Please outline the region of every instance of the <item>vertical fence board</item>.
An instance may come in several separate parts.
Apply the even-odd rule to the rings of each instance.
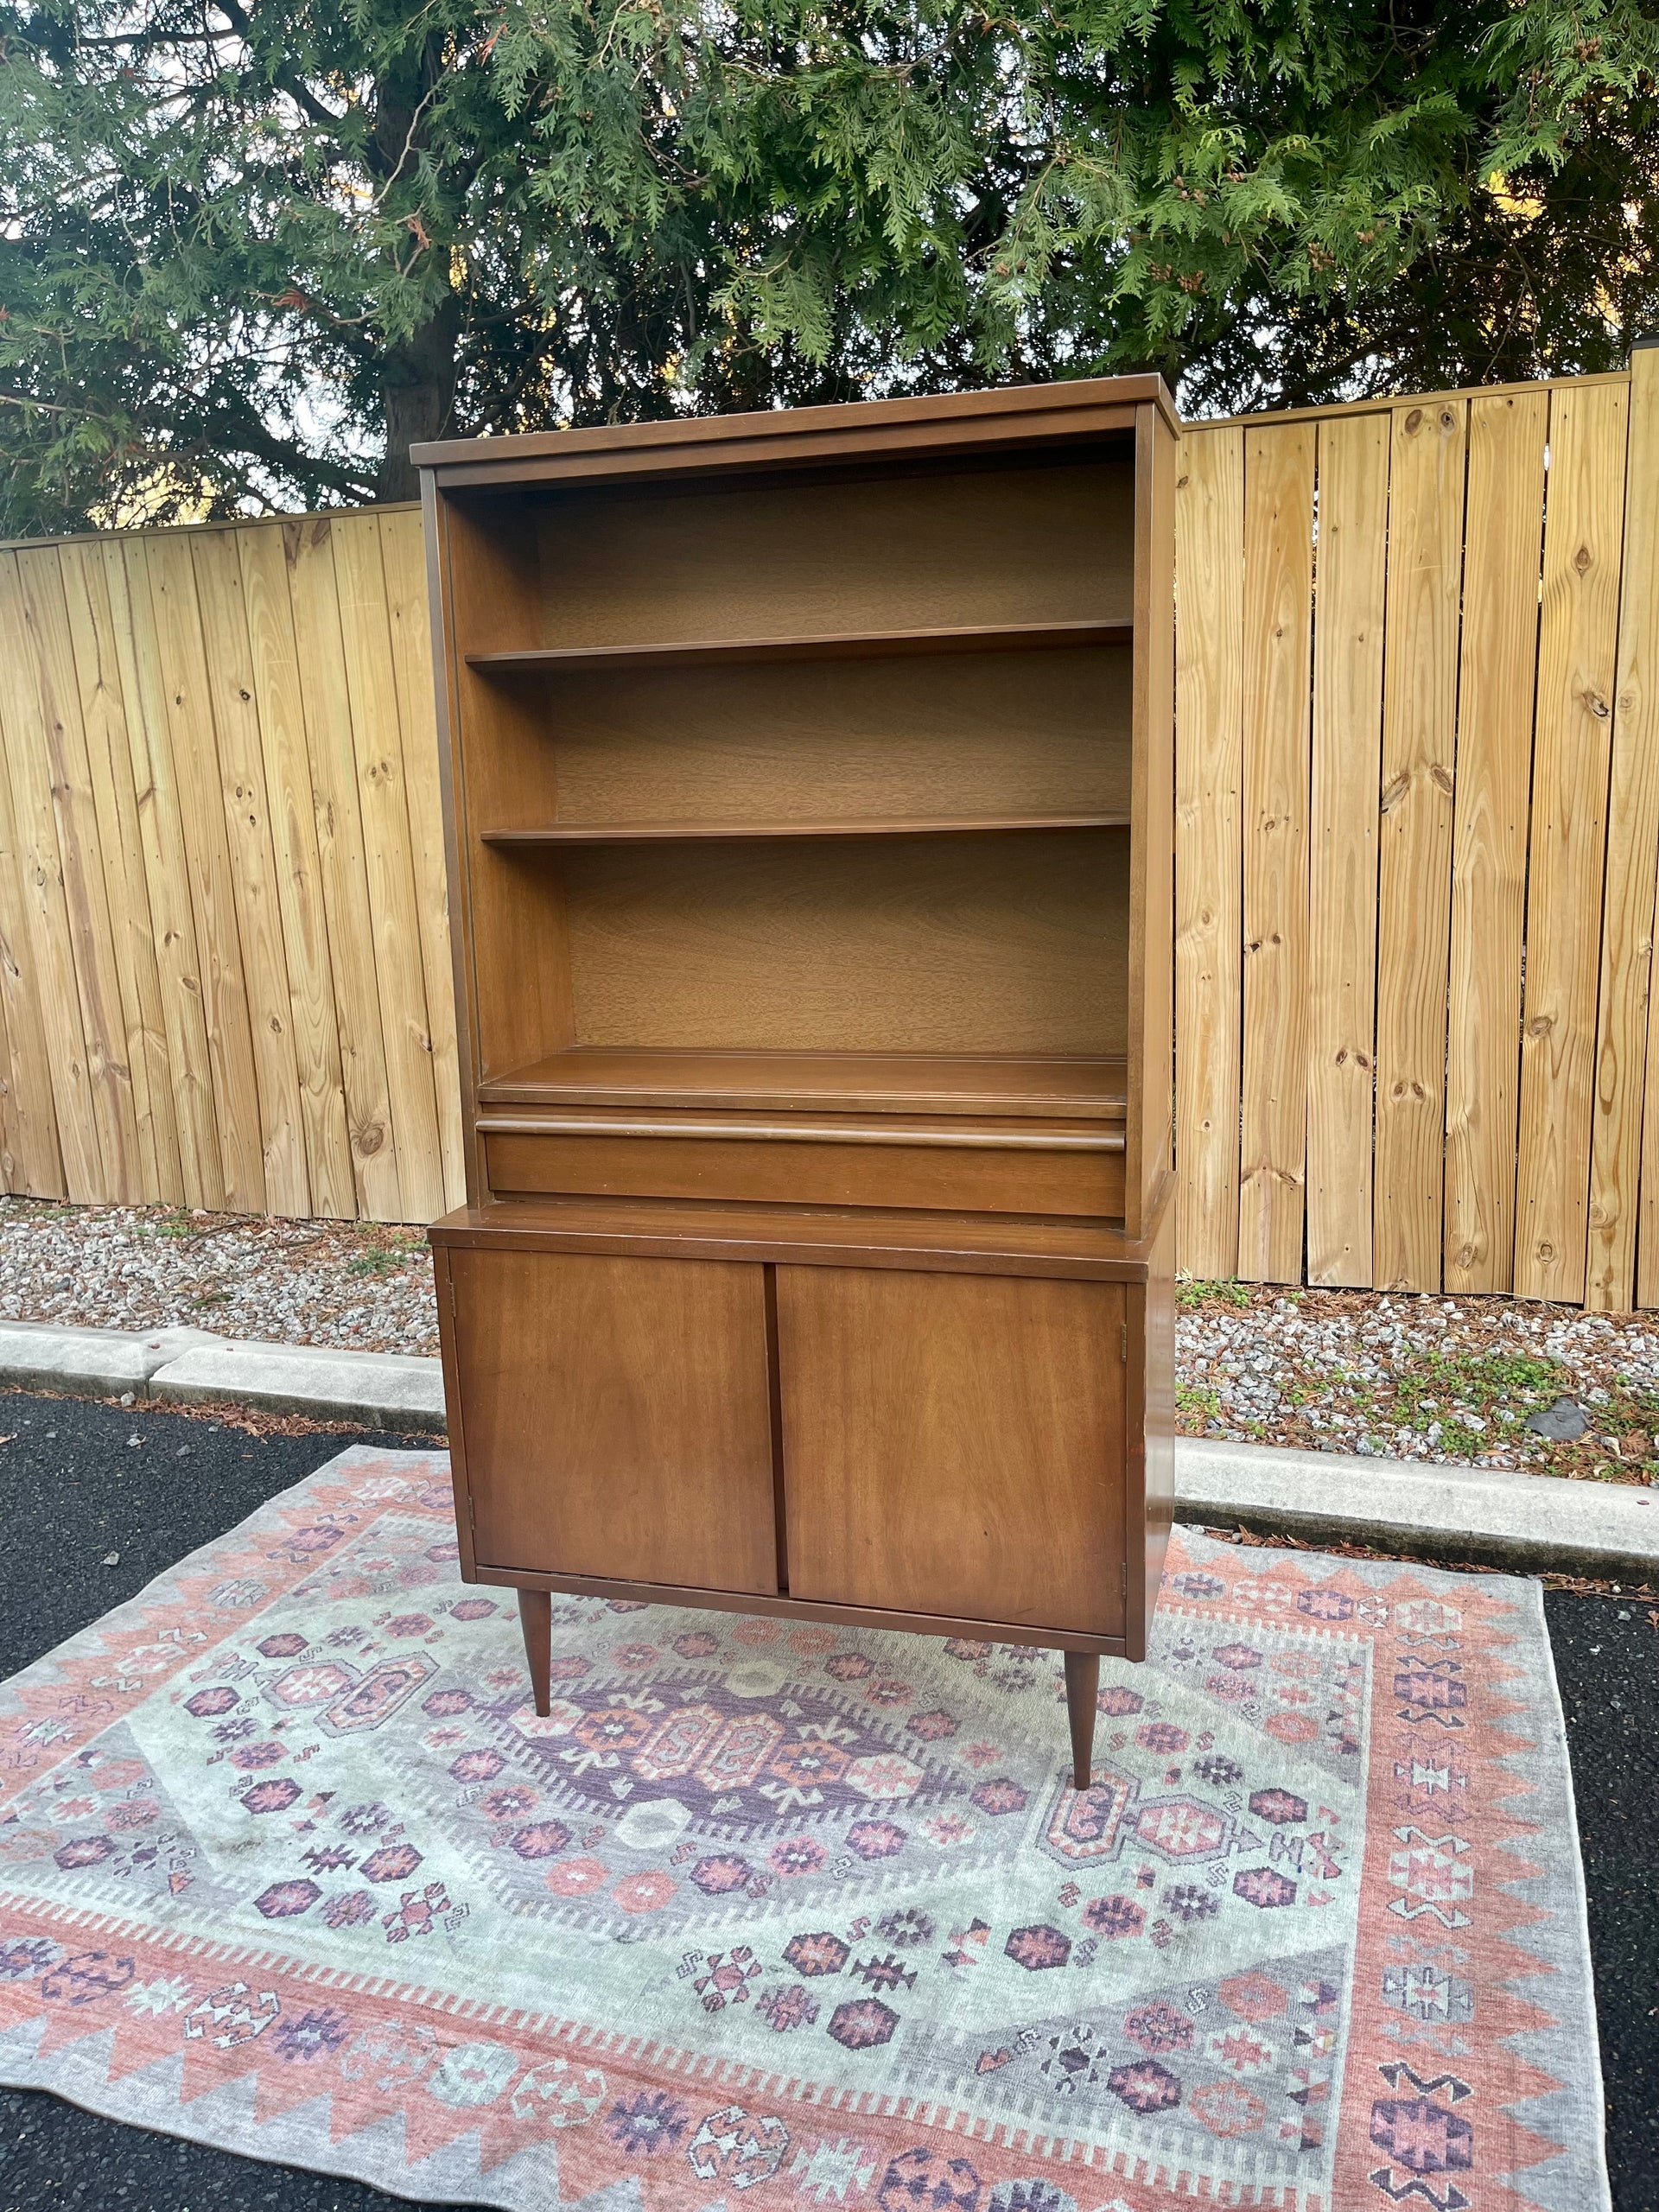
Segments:
[[[207,1034],[226,1208],[232,1211],[264,1211],[266,1202],[261,1114],[245,982],[200,607],[188,537],[158,534],[149,543],[149,584],[199,950]]]
[[[41,1023],[67,1194],[76,1203],[100,1203],[105,1195],[105,1166],[92,1093],[52,798],[40,677],[16,554],[0,554],[0,706],[17,842],[18,865],[30,955],[39,982]]]
[[[99,823],[59,552],[54,546],[19,550],[17,558],[22,612],[39,715],[35,723],[49,808],[55,827],[59,871],[86,1055],[88,1096],[102,1166],[100,1188],[108,1200],[126,1203],[142,1195],[138,1132],[129,1068],[114,935],[101,855]]]
[[[1512,1281],[1521,1013],[1532,730],[1545,482],[1548,396],[1543,391],[1471,401],[1454,812],[1445,1182],[1444,1281],[1448,1292],[1505,1293]]]
[[[1177,1266],[1192,1276],[1211,1281],[1234,1273],[1239,1251],[1240,1087],[1243,897],[1241,843],[1243,432],[1225,429],[1188,432],[1182,440],[1177,490],[1175,1029],[1177,1039]]]
[[[1619,650],[1619,680],[1615,710],[1621,721],[1629,718],[1649,747],[1659,747],[1659,349],[1642,348],[1633,362],[1630,472]],[[1640,1216],[1637,1248],[1637,1303],[1644,1308],[1659,1305],[1659,991],[1653,990],[1650,975],[1647,1011],[1646,1077],[1643,1116]],[[1659,935],[1659,897],[1656,893],[1649,950]]]
[[[1586,1301],[1593,1309],[1619,1311],[1634,1304],[1643,1198],[1642,1143],[1644,1113],[1653,1094],[1647,1063],[1659,819],[1659,348],[1638,349],[1632,360],[1623,528],[1621,601],[1613,710],[1611,773],[1592,1128]]]
[[[312,785],[342,1077],[359,1213],[368,1219],[401,1220],[398,1175],[375,973],[375,954],[352,735],[351,700],[341,632],[330,521],[325,517],[283,525]]]
[[[1290,1283],[1302,1279],[1306,1070],[1310,675],[1315,429],[1306,423],[1245,432],[1243,724],[1243,1115],[1238,1274],[1246,1279]]]
[[[22,671],[10,665],[6,631],[0,626],[0,999],[3,999],[6,1039],[5,1094],[0,1110],[7,1186],[10,1192],[37,1197],[63,1198],[67,1192],[67,1171],[59,1141],[54,1096],[41,1002],[41,970],[35,955],[24,877],[24,859],[16,824],[9,767],[14,709],[10,694]]]
[[[379,521],[398,710],[436,1106],[444,1203],[449,1208],[466,1203],[465,1156],[460,1101],[456,1016],[449,932],[447,870],[437,745],[433,657],[423,526],[418,512],[383,514]]]
[[[142,1199],[178,1203],[182,1196],[176,1124],[157,966],[112,608],[101,546],[86,542],[60,547],[65,595],[111,925],[137,1141]]]
[[[344,518],[334,529],[334,558],[348,680],[389,1092],[391,1102],[403,1218],[429,1221],[443,1211],[443,1181],[398,718],[397,696],[378,517]]]
[[[22,1192],[25,1186],[17,1150],[17,1131],[15,1126],[13,1103],[14,1076],[10,1038],[3,1015],[0,1014],[0,1191]],[[10,847],[0,843],[0,866],[10,866],[11,859]]]
[[[1620,385],[1552,394],[1534,764],[1514,1284],[1517,1295],[1579,1301],[1584,1296],[1601,905],[1605,868],[1618,611],[1628,391]]]
[[[102,1186],[108,1200],[130,1203],[143,1196],[138,1136],[112,925],[100,848],[99,829],[59,552],[55,546],[20,551],[18,570],[39,696],[45,761],[86,1058],[90,1097],[103,1166]]]
[[[1377,797],[1381,753],[1389,453],[1389,418],[1381,411],[1322,423],[1318,432],[1318,513],[1313,716],[1312,828],[1310,841],[1310,995],[1307,1115],[1307,1279],[1311,1283],[1367,1287],[1372,1282],[1373,1132],[1377,892]]]
[[[181,1197],[192,1207],[222,1208],[226,1200],[202,973],[162,665],[154,612],[148,540],[109,543],[104,551],[160,988],[176,1130]]]
[[[1467,406],[1459,399],[1391,410],[1384,719],[1380,812],[1374,1281],[1380,1288],[1433,1290],[1440,1283],[1452,835]]]
[[[341,1070],[316,823],[283,527],[271,524],[237,533],[253,692],[259,717],[267,814],[271,833],[310,1208],[321,1217],[352,1217],[358,1210]]]
[[[198,601],[201,614],[212,721],[217,745],[219,785],[259,1105],[259,1124],[266,1210],[276,1215],[306,1217],[310,1203],[288,982],[244,588],[234,533],[218,530],[198,532],[190,543]]]

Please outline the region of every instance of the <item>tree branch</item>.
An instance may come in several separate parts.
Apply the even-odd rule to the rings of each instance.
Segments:
[[[332,131],[338,131],[346,118],[329,110],[317,99],[285,60],[278,64],[271,80],[288,93],[314,122]],[[252,22],[238,0],[213,0],[251,49],[252,42]]]

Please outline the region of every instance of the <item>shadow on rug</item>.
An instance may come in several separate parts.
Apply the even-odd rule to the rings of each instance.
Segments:
[[[1530,1583],[1224,1545],[1177,1532],[1149,1664],[1103,1663],[1095,1789],[1070,1790],[1057,1654],[583,1599],[554,1601],[554,1713],[533,1715],[511,1593],[459,1583],[445,1455],[351,1450],[0,1690],[0,2082],[54,2090],[104,2114],[414,2196],[512,2208],[846,2207],[859,2212],[1147,2212],[1187,2199],[1306,2211],[1604,2207],[1600,2094],[1580,1873],[1565,1744],[1538,1587]]]

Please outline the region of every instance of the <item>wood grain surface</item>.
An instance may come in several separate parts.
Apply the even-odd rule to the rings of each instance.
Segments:
[[[797,1597],[1117,1634],[1123,1621],[1123,1293],[1115,1286],[1009,1281],[995,1277],[785,1266],[777,1272],[790,1593]]]
[[[1240,823],[1243,717],[1243,433],[1189,429],[1183,437],[1175,511],[1177,584],[1174,1027],[1177,1043],[1177,1235],[1184,1268],[1202,1280],[1228,1277],[1236,1270],[1238,1253],[1242,985],[1242,851]]]
[[[1471,401],[1453,843],[1445,1174],[1444,1279],[1448,1291],[1505,1293],[1512,1285],[1522,978],[1526,923],[1527,852],[1548,409],[1545,391]]]
[[[1033,622],[1128,620],[1132,613],[1133,473],[1127,450],[1122,460],[867,477],[626,490],[571,487],[543,511],[541,527],[542,636],[523,645],[603,645]]]
[[[1642,1147],[1645,1102],[1654,1095],[1647,1076],[1656,855],[1659,851],[1659,352],[1643,347],[1632,355],[1619,618],[1593,1084],[1586,1281],[1586,1304],[1597,1310],[1623,1311],[1636,1301],[1636,1270],[1644,1244],[1641,1209]],[[1649,1239],[1653,1270],[1659,1274],[1659,1244]]]
[[[1384,707],[1380,809],[1374,1280],[1379,1288],[1425,1290],[1440,1287],[1441,1268],[1451,872],[1467,410],[1464,402],[1395,406],[1391,414]]]
[[[1311,424],[1249,431],[1245,435],[1243,680],[1243,983],[1242,1154],[1237,1273],[1248,1280],[1293,1282],[1301,1279],[1304,1248],[1306,1096],[1310,679],[1316,435]]]
[[[1368,1287],[1372,1280],[1373,1147],[1377,908],[1377,800],[1382,734],[1389,438],[1385,418],[1362,415],[1319,424],[1318,434],[1319,529],[1313,698],[1311,810],[1307,1135],[1307,1280],[1313,1284]]]
[[[1126,813],[1130,802],[1127,653],[1118,645],[1089,652],[829,663],[804,682],[798,670],[765,665],[652,676],[561,677],[541,687],[546,741],[556,763],[559,819],[570,822],[830,815],[853,818],[920,814]]]
[[[567,912],[575,1042],[588,1046],[735,1051],[1122,1054],[1126,1039],[1129,840],[1123,831],[1103,830],[935,839],[837,840],[834,852],[817,845],[719,844],[582,851],[516,865],[559,872]]]
[[[1520,1184],[1516,1209],[1515,1287],[1517,1295],[1580,1300],[1585,1290],[1588,1154],[1593,1090],[1599,950],[1612,744],[1628,390],[1615,386],[1553,397],[1550,423],[1550,483],[1545,531],[1533,786],[1528,954],[1522,1037]]]
[[[685,1581],[734,1592],[776,1592],[772,1444],[763,1285],[760,1266],[456,1249],[448,1261],[455,1291],[454,1341],[478,1561],[499,1567],[613,1575],[651,1583]]]

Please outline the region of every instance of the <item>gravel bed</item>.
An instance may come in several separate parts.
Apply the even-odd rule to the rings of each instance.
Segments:
[[[1525,1301],[1188,1283],[1178,1287],[1178,1422],[1185,1433],[1640,1483],[1659,1481],[1659,1314],[1611,1317]],[[0,1197],[0,1318],[138,1330],[182,1323],[234,1337],[435,1356],[437,1343],[429,1256],[417,1229],[189,1212],[167,1208],[81,1208]],[[1565,1399],[1584,1416],[1584,1433],[1561,1440],[1535,1433],[1526,1422]]]
[[[1611,1316],[1532,1301],[1185,1282],[1178,1287],[1177,1421],[1183,1433],[1333,1451],[1644,1484],[1659,1481],[1659,1313]],[[1579,1436],[1551,1439],[1527,1423],[1559,1408]]]
[[[430,1260],[422,1231],[397,1227],[192,1212],[168,1208],[70,1207],[37,1200],[0,1198],[0,1318],[138,1331],[175,1324],[206,1329],[232,1338],[435,1355],[438,1348]]]

